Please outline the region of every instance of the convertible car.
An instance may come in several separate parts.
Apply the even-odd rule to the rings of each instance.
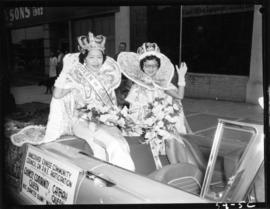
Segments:
[[[65,136],[53,142],[37,146],[26,144],[19,148],[11,145],[6,158],[8,194],[12,195],[18,204],[121,204],[152,203],[212,203],[223,202],[230,203],[243,201],[248,202],[257,202],[264,198],[263,180],[264,148],[264,141],[263,126],[254,124],[219,119],[213,139],[190,134],[182,135],[185,143],[187,160],[177,164],[170,164],[165,156],[159,156],[163,166],[157,170],[149,145],[141,143],[143,139],[139,137],[127,137],[136,169],[134,173],[93,157],[93,152],[84,140],[69,136]]]

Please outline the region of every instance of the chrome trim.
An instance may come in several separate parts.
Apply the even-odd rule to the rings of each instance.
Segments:
[[[222,137],[221,137],[224,132],[224,127],[233,130],[240,130],[251,133],[252,135],[246,147],[239,160],[237,168],[234,173],[235,174],[229,183],[226,187],[224,193],[222,194],[221,201],[226,202],[230,201],[235,202],[243,200],[247,193],[250,185],[256,174],[262,162],[264,157],[263,152],[263,126],[259,125],[241,122],[219,119],[217,128],[215,134],[211,151],[207,167],[201,192],[200,197],[205,198],[209,189],[215,166],[216,159],[220,148]],[[252,159],[252,164],[250,163]]]
[[[214,167],[218,152],[218,149],[220,145],[221,139],[220,141],[221,137],[220,137],[223,133],[223,122],[220,120],[219,120],[217,128],[215,134],[211,151],[209,158],[208,165],[207,163],[207,168],[205,173],[205,177],[203,183],[200,195],[200,197],[205,198],[205,196],[210,185],[212,177],[214,171]]]
[[[242,175],[241,178],[237,179],[233,178],[231,184],[228,184],[226,188],[221,201],[224,202],[238,202],[244,199],[246,196],[250,186],[254,179],[258,171],[264,160],[264,140],[263,127],[256,127],[258,134],[253,137],[253,138],[248,145],[239,162],[239,165],[237,170],[236,171],[234,176],[235,176],[239,175],[242,171]],[[252,164],[251,162],[252,159]]]

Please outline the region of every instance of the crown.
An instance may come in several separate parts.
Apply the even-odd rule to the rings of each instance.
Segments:
[[[156,43],[152,43],[146,42],[148,43],[143,43],[142,46],[141,46],[137,49],[137,53],[139,56],[139,58],[140,60],[147,56],[153,55],[159,57],[157,58],[161,58],[161,55],[160,50],[157,44]]]
[[[92,49],[96,49],[101,50],[104,54],[105,48],[106,37],[102,35],[100,35],[94,36],[94,34],[90,32],[88,33],[88,37],[86,36],[80,36],[77,38],[79,46],[78,44],[78,46],[80,51],[83,51],[88,50],[88,51]]]

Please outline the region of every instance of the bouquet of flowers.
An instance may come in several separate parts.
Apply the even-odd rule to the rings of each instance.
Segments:
[[[156,157],[160,154],[165,154],[165,141],[171,139],[176,138],[182,142],[177,135],[178,131],[180,114],[182,114],[182,107],[181,103],[180,103],[175,100],[171,100],[163,98],[156,98],[153,103],[149,103],[147,107],[146,106],[147,112],[143,119],[144,124],[142,128],[144,133],[145,143],[150,144],[154,157]],[[156,166],[159,167],[161,166]]]
[[[134,114],[126,107],[122,109],[120,109],[116,106],[109,107],[109,106],[102,105],[98,106],[90,104],[82,109],[86,115],[87,119],[98,124],[100,123],[111,126],[115,126],[119,128],[124,136],[134,136],[141,135],[142,133],[142,128],[137,125],[136,125],[135,121],[136,121]]]
[[[122,110],[115,106],[111,107],[106,106],[102,106],[88,105],[84,110],[87,116],[88,120],[98,123],[102,123],[106,125],[115,126],[119,128],[124,136],[143,136],[145,140],[143,143],[150,144],[151,149],[156,163],[157,168],[161,168],[161,164],[158,157],[159,154],[165,154],[165,141],[175,138],[181,142],[181,139],[177,138],[177,133],[180,132],[177,128],[182,126],[179,123],[179,118],[182,113],[182,105],[177,100],[173,100],[162,98],[157,98],[151,103],[150,103],[143,108],[143,112],[138,111],[138,109],[129,109],[125,107]]]

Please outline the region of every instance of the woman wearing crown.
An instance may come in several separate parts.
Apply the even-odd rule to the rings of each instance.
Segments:
[[[155,98],[164,98],[167,100],[172,100],[180,105],[184,95],[185,81],[185,76],[187,69],[186,63],[181,63],[180,69],[177,65],[176,67],[178,75],[178,87],[174,86],[171,82],[174,72],[174,67],[170,60],[165,55],[161,53],[156,43],[145,43],[140,47],[138,48],[137,53],[129,52],[123,52],[119,54],[117,62],[119,63],[122,73],[134,82],[126,99],[126,101],[130,103],[130,110],[137,112],[138,119],[143,121],[144,115],[148,114],[147,105],[155,100]],[[171,140],[166,140],[165,150],[170,163],[176,163],[186,161],[185,153],[185,149],[182,143],[177,142],[182,140],[174,136],[173,134]],[[184,114],[182,109],[180,109],[180,116],[174,127],[178,133],[186,133],[186,129],[184,121]]]
[[[86,119],[86,115],[79,110],[89,104],[93,106],[105,105],[112,106],[116,105],[116,99],[114,91],[119,85],[121,80],[121,73],[118,64],[111,58],[104,54],[106,37],[100,35],[95,37],[92,33],[88,33],[88,37],[82,36],[78,38],[80,53],[75,53],[66,55],[63,60],[63,69],[56,81],[52,100],[50,106],[50,112],[45,135],[43,142],[49,142],[58,138],[63,135],[74,135],[87,141],[94,152],[94,156],[103,160],[107,160],[111,163],[130,170],[135,170],[134,165],[129,152],[129,146],[125,139],[117,128],[104,125],[99,125]]]

